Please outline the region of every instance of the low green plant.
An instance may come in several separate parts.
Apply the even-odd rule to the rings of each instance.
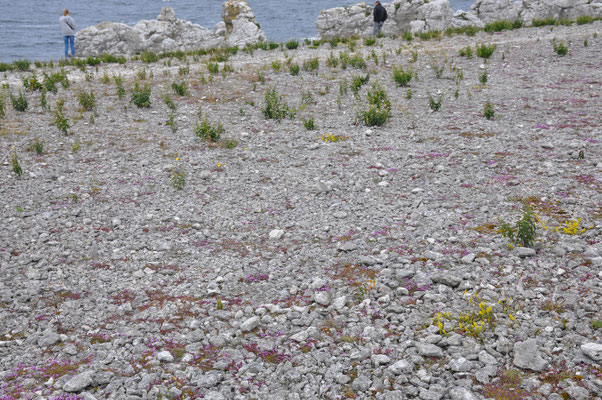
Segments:
[[[177,82],[173,82],[171,86],[175,93],[180,96],[185,96],[187,91],[187,86],[185,81],[183,81],[179,83]]]
[[[19,91],[19,96],[14,96],[11,92],[10,97],[13,107],[16,111],[22,112],[26,111],[28,107],[28,103],[27,99],[24,94],[20,89]]]
[[[439,65],[434,59],[431,65],[431,66],[431,67],[433,71],[435,74],[436,79],[441,79],[443,76],[443,74],[445,66],[444,64]]]
[[[391,105],[385,90],[379,82],[374,82],[371,90],[367,91],[367,97],[369,108],[358,113],[358,118],[367,126],[381,126],[386,123],[390,115]]]
[[[316,130],[316,126],[313,117],[311,117],[307,119],[303,119],[303,124],[306,129],[307,130],[311,131],[312,130]]]
[[[299,64],[295,63],[292,63],[289,67],[289,71],[292,76],[296,76],[298,75],[300,71],[300,67]]]
[[[487,45],[486,45],[482,43],[481,44],[476,46],[476,52],[477,56],[486,60],[491,57],[491,56],[494,52],[497,46],[495,44]]]
[[[33,143],[31,143],[30,148],[32,150],[38,155],[42,155],[44,152],[44,143],[42,142],[36,137]]]
[[[305,71],[312,72],[317,71],[319,67],[319,61],[318,57],[314,57],[303,62],[303,68]]]
[[[219,141],[220,137],[225,131],[221,123],[216,124],[218,125],[213,125],[206,119],[208,118],[203,117],[200,123],[195,126],[194,130],[194,134],[202,140],[214,143]]]
[[[164,101],[164,102],[169,109],[173,112],[175,112],[177,108],[176,104],[174,102],[169,95],[170,94],[166,94],[162,97]]]
[[[413,40],[413,36],[411,32],[409,31],[404,31],[402,35],[403,40],[407,41],[409,42]]]
[[[557,25],[558,21],[556,18],[549,17],[551,18],[539,19],[533,19],[531,23],[532,27],[540,27],[550,25]]]
[[[486,32],[490,33],[499,32],[504,30],[508,30],[517,29],[514,27],[522,27],[522,21],[518,20],[514,21],[506,20],[497,20],[487,24],[486,23],[483,29]],[[515,26],[515,22],[517,22]],[[520,22],[520,26],[519,25]]]
[[[593,330],[595,330],[602,329],[602,319],[598,319],[600,318],[596,319],[591,319],[590,324]]]
[[[367,75],[363,76],[353,76],[352,79],[351,85],[350,87],[355,97],[358,97],[359,89],[365,84],[369,82],[370,76],[368,73]]]
[[[81,91],[78,95],[78,102],[81,107],[83,111],[94,111],[96,108],[96,101],[95,96],[92,90],[89,92]]]
[[[64,114],[63,108],[65,100],[61,98],[57,100],[55,109],[54,114],[54,123],[58,130],[64,133],[62,134],[68,135],[69,124],[69,120]]]
[[[285,47],[290,50],[292,50],[297,49],[299,45],[298,41],[294,40],[290,40],[285,43]]]
[[[38,81],[37,77],[34,73],[32,76],[23,78],[22,81],[24,88],[28,90],[29,91],[41,90],[43,86],[41,82],[39,81]]]
[[[486,104],[485,102],[483,114],[484,116],[487,120],[490,120],[495,117],[494,116],[495,113],[493,105],[489,102],[487,102]]]
[[[271,64],[272,69],[276,72],[279,72],[282,66],[282,64],[280,60],[273,60]]]
[[[442,94],[437,101],[434,99],[432,95],[429,95],[429,105],[430,109],[434,112],[437,112],[441,107],[442,101],[442,96],[443,98]]]
[[[178,125],[176,119],[175,121],[175,116],[172,112],[172,114],[170,114],[166,122],[165,123],[166,126],[169,126],[172,133],[176,133],[178,129]]]
[[[14,69],[18,70],[19,71],[25,71],[29,70],[31,63],[29,60],[25,59],[21,60],[17,60],[13,62]]]
[[[183,66],[180,66],[178,69],[178,75],[180,76],[184,76],[189,74],[190,70],[190,66],[191,65],[187,64]]]
[[[376,38],[372,37],[368,37],[364,38],[364,45],[367,46],[373,46],[376,42]]]
[[[501,219],[499,219],[500,227],[498,231],[503,236],[508,238],[513,244],[517,244],[523,247],[532,247],[535,241],[536,235],[536,220],[531,209],[528,207],[523,208],[523,214],[522,218],[518,220],[514,226],[512,226]]]
[[[367,65],[365,60],[361,54],[355,54],[353,57],[349,58],[349,65],[354,68],[359,69],[365,69]]]
[[[488,79],[488,75],[486,70],[484,70],[482,74],[479,77],[479,82],[483,85],[485,85],[487,83]]]
[[[6,114],[6,106],[5,99],[3,94],[0,94],[0,119],[1,119],[5,118]]]
[[[473,57],[472,47],[468,46],[467,47],[459,50],[459,55],[463,57],[465,57],[469,59]]]
[[[218,74],[219,72],[219,64],[217,63],[208,63],[207,66],[208,71],[212,74]]]
[[[285,102],[281,98],[278,94],[274,86],[271,86],[267,91],[265,95],[265,106],[262,111],[266,119],[274,119],[279,121],[287,117],[292,119],[295,115],[295,111],[289,108]]]
[[[408,85],[414,74],[412,70],[408,69],[404,70],[405,69],[401,66],[397,66],[393,67],[393,78],[397,85],[398,86],[402,87],[406,87]]]
[[[4,62],[0,62],[0,72],[4,72],[11,71],[14,69],[14,66],[10,64]]]
[[[18,176],[21,176],[23,172],[19,162],[18,156],[15,149],[13,147],[13,151],[11,155],[11,163],[13,172]]]
[[[577,24],[580,25],[586,24],[593,23],[595,19],[591,16],[587,15],[581,15],[583,16],[579,16],[576,21]]]
[[[557,54],[562,57],[563,56],[565,56],[568,52],[568,47],[561,41],[558,42],[554,39],[552,43],[553,44],[553,48],[556,53]]]
[[[81,144],[80,140],[76,140],[71,146],[73,154],[74,153],[75,153],[81,148]]]
[[[412,98],[413,94],[411,89],[407,89],[406,94],[406,99],[410,100]]]
[[[126,94],[125,90],[123,86],[123,81],[121,76],[119,74],[118,76],[114,76],[114,80],[117,87],[117,94],[120,99],[121,99],[126,96],[124,95]]]
[[[145,63],[154,63],[158,61],[159,61],[159,56],[155,53],[148,51],[144,51],[140,56],[140,60]]]
[[[170,180],[172,187],[173,187],[177,190],[182,190],[185,188],[186,182],[186,170],[181,166],[177,166],[179,167],[172,167],[171,170],[171,175]]]
[[[339,63],[339,59],[331,52],[329,55],[329,56],[326,61],[327,66],[332,67],[330,68],[335,68],[337,67]]]
[[[151,104],[150,102],[151,88],[147,83],[143,87],[137,81],[132,91],[131,101],[129,102],[134,104],[139,108],[149,108]]]

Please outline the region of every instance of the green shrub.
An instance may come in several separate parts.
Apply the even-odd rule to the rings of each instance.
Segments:
[[[481,84],[485,85],[487,83],[488,79],[488,75],[486,70],[484,70],[482,74],[479,76],[479,80]]]
[[[360,88],[369,81],[370,77],[370,75],[368,74],[364,76],[356,76],[352,77],[352,82],[350,87],[355,96],[357,97]]]
[[[176,104],[175,104],[169,95],[170,94],[165,94],[163,97],[164,102],[167,106],[172,112],[175,112],[177,108]]]
[[[306,71],[311,72],[316,71],[319,67],[319,61],[318,57],[316,57],[311,59],[303,61],[303,69]]]
[[[584,16],[579,16],[576,21],[577,24],[580,25],[586,24],[593,23],[595,19],[593,17],[586,15],[582,15]]]
[[[123,86],[123,81],[121,76],[120,75],[114,77],[114,80],[117,87],[117,94],[120,99],[122,99],[125,95],[126,94],[125,90]]]
[[[64,99],[59,99],[56,104],[56,108],[54,112],[54,123],[58,130],[64,133],[62,134],[68,135],[69,124],[69,120],[64,114],[63,109],[64,103]]]
[[[123,56],[116,56],[109,54],[104,53],[106,54],[102,54],[99,58],[104,63],[112,63],[125,64],[127,59]]]
[[[202,140],[214,143],[219,141],[220,137],[225,131],[221,123],[214,125],[210,124],[206,118],[202,118],[200,124],[197,124],[194,130],[194,134]]]
[[[540,27],[550,25],[555,25],[557,24],[557,20],[554,18],[548,18],[544,19],[533,19],[531,25],[535,27]]]
[[[31,143],[30,148],[32,150],[38,155],[42,155],[44,152],[44,143],[38,140],[40,139],[36,138],[35,138],[33,143]]]
[[[100,65],[101,61],[99,58],[95,57],[87,57],[85,61],[87,65],[92,66]]]
[[[493,54],[496,48],[496,44],[489,45],[481,44],[476,47],[476,50],[477,56],[486,60],[487,59]]]
[[[459,50],[459,55],[463,57],[465,57],[469,59],[473,57],[472,47],[468,46],[467,47]]]
[[[536,229],[535,218],[530,208],[525,207],[523,211],[523,216],[513,227],[501,219],[499,219],[500,225],[499,233],[503,236],[509,238],[513,244],[518,244],[523,247],[532,247],[536,237]]]
[[[290,40],[286,42],[285,45],[287,49],[292,50],[297,49],[299,44],[296,40]]]
[[[25,60],[17,60],[13,62],[14,69],[18,70],[19,71],[28,71],[31,64],[32,63],[28,60],[24,59]]]
[[[219,64],[217,63],[208,63],[207,66],[209,72],[213,74],[218,74],[219,72]]]
[[[139,108],[149,108],[151,103],[150,102],[151,89],[149,85],[145,84],[142,88],[139,83],[140,82],[136,82],[134,87],[132,91],[132,94],[130,102],[134,104]]]
[[[560,42],[556,42],[556,40],[553,40],[552,45],[553,43],[553,48],[556,53],[557,54],[562,57],[563,56],[565,56],[568,52],[568,48],[561,40]]]
[[[349,65],[354,68],[359,69],[365,69],[366,67],[366,62],[362,56],[361,54],[357,54],[355,55],[349,59]]]
[[[10,64],[2,62],[0,62],[0,72],[3,72],[12,71],[14,67]]]
[[[413,71],[410,69],[404,70],[402,66],[396,66],[398,67],[393,67],[393,78],[397,85],[397,86],[404,87],[408,85],[413,76]]]
[[[271,64],[272,69],[276,72],[279,72],[282,66],[280,60],[273,60]]]
[[[78,94],[78,101],[80,105],[84,111],[91,111],[95,110],[96,106],[96,102],[95,97],[93,91],[87,92],[83,91]]]
[[[334,68],[335,68],[338,66],[339,60],[332,52],[329,55],[328,59],[327,57],[326,63],[329,67]]]
[[[15,150],[13,150],[13,152],[11,156],[11,163],[13,171],[17,176],[21,176],[23,171],[22,172],[22,168],[20,165],[17,154]]]
[[[483,114],[487,120],[490,120],[495,117],[494,116],[495,113],[493,105],[489,102],[487,102],[486,104],[485,102]]]
[[[140,60],[145,63],[154,63],[158,61],[159,61],[159,56],[153,52],[145,51],[140,56]]]
[[[372,37],[368,37],[364,38],[364,45],[367,46],[373,46],[376,42],[376,38]]]
[[[492,22],[485,25],[483,29],[486,32],[490,33],[499,32],[505,30],[512,30],[514,26],[512,21],[508,20],[499,20]]]
[[[173,187],[177,190],[182,190],[185,188],[186,182],[186,171],[183,167],[179,166],[180,167],[172,167],[170,173],[171,177],[170,178],[170,182],[172,186]]]
[[[29,91],[41,90],[43,86],[41,82],[39,82],[35,74],[29,77],[24,77],[22,80],[23,86]]]
[[[313,117],[306,119],[303,120],[303,124],[307,131],[308,130],[316,130],[315,122]]]
[[[4,95],[0,94],[0,119],[3,119],[6,115],[6,107]]]
[[[28,102],[25,96],[21,90],[19,90],[19,96],[14,96],[11,92],[10,97],[13,107],[16,111],[23,112],[27,110],[28,106]]]
[[[429,105],[430,109],[434,112],[436,112],[441,108],[442,100],[442,94],[439,98],[438,101],[434,101],[436,100],[431,96],[433,95],[429,95]]]
[[[185,96],[185,95],[187,91],[187,86],[185,81],[183,81],[179,83],[175,82],[173,82],[171,86],[175,93],[180,96]]]
[[[289,71],[291,75],[296,76],[298,75],[300,71],[300,67],[298,64],[294,63],[290,65],[289,70]]]
[[[361,111],[358,113],[358,117],[366,126],[380,126],[386,123],[390,115],[391,105],[385,90],[379,82],[375,82],[372,87],[372,89],[368,91],[367,98],[369,106],[368,110]]]
[[[271,86],[268,90],[265,95],[265,106],[262,111],[266,119],[274,119],[279,121],[287,117],[294,118],[295,112],[289,108],[285,102],[281,98],[276,91],[275,87]]]
[[[402,36],[405,41],[412,41],[413,37],[410,31],[405,31]]]

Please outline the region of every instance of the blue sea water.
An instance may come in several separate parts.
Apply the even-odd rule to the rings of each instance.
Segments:
[[[58,28],[58,19],[65,8],[69,9],[77,24],[77,30],[105,21],[120,22],[133,25],[139,20],[156,18],[163,6],[173,7],[178,18],[188,20],[207,28],[211,28],[221,20],[221,12],[222,0],[28,0],[0,0],[0,61],[9,62],[19,59],[42,60],[59,59],[63,53],[63,41]],[[315,23],[320,10],[357,3],[359,0],[247,0],[269,40],[280,42],[294,38],[299,39],[316,37]],[[474,0],[450,0],[453,10],[461,9],[468,11]]]

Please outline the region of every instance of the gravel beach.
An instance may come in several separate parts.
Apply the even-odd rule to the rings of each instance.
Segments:
[[[23,89],[23,78],[61,72],[58,66],[0,73],[5,114],[0,120],[2,228],[0,232],[0,399],[346,399],[600,399],[602,395],[602,99],[602,21],[589,24],[519,29],[492,34],[458,35],[433,40],[378,38],[375,44],[360,41],[243,52],[212,59],[210,55],[87,66],[64,66],[69,86],[46,94],[47,109],[42,108],[41,91]],[[364,113],[380,84],[390,102],[390,114],[384,126],[366,126]],[[533,244],[502,236],[520,221],[531,220],[536,232]],[[266,94],[273,90],[286,115],[282,120],[266,118]],[[151,89],[150,107],[139,108],[130,100],[136,82]],[[15,111],[8,94],[18,97],[20,88],[29,103],[26,112]],[[398,86],[392,75],[400,68],[412,74],[407,86]],[[476,45],[496,45],[488,60],[477,56]],[[215,143],[198,136],[219,134],[218,123],[224,128]],[[121,76],[126,95],[119,97],[116,77]],[[66,136],[60,129],[60,117],[69,124]],[[569,50],[563,57],[555,51],[562,44]],[[470,46],[473,57],[460,56]]]

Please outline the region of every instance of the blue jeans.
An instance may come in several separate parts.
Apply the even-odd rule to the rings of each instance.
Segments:
[[[374,27],[373,36],[377,36],[377,35],[381,30],[383,26],[384,22],[376,22],[375,20],[374,25]]]
[[[69,44],[71,49],[71,54],[74,58],[75,56],[74,41],[74,37],[75,36],[72,35],[68,36],[64,36],[65,52],[65,58],[69,58]]]

